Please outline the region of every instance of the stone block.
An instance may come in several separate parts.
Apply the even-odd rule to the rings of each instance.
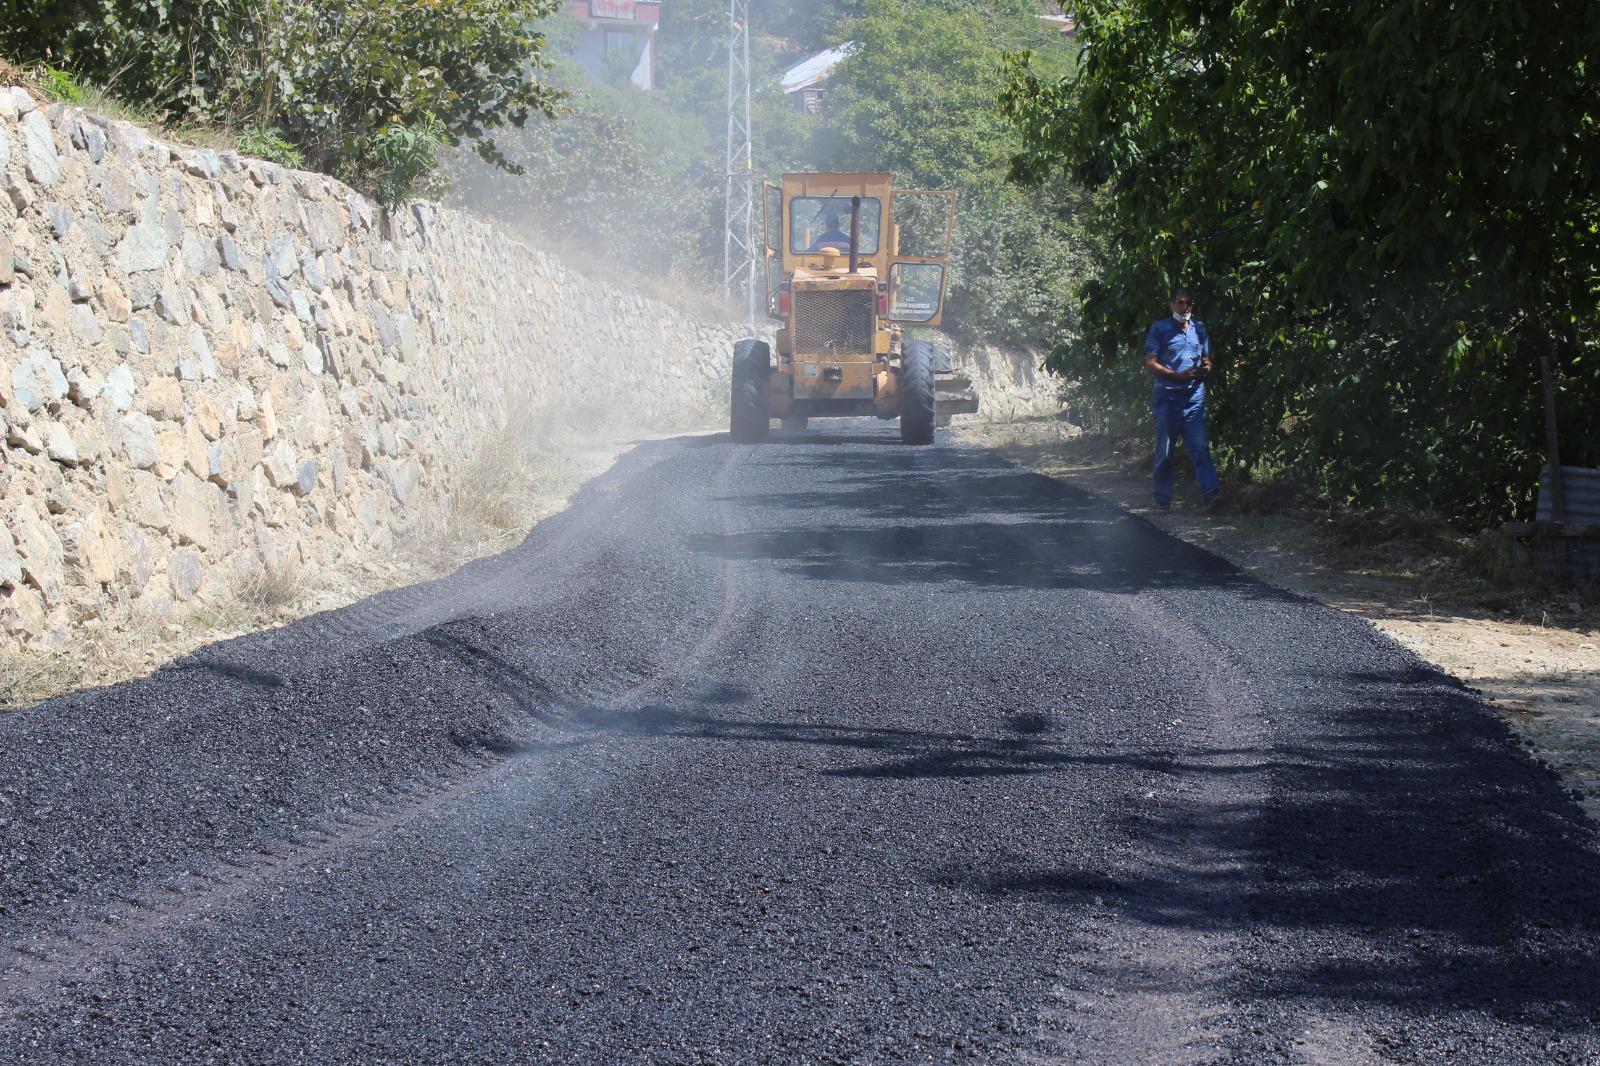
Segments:
[[[114,368],[107,376],[101,394],[110,401],[117,411],[125,412],[131,409],[136,390],[136,384],[131,370],[127,364],[123,363]]]
[[[36,636],[44,632],[47,617],[43,602],[33,590],[25,587],[14,587],[0,586],[0,629],[12,636],[22,638]]]
[[[318,478],[318,462],[312,458],[301,463],[296,472],[294,485],[291,487],[297,496],[306,496],[315,490]]]
[[[152,471],[163,481],[172,481],[184,465],[185,447],[184,435],[181,429],[174,427],[157,431],[156,441],[157,449],[157,462]]]
[[[71,140],[74,146],[87,154],[91,162],[98,163],[104,156],[107,145],[107,139],[104,131],[90,122],[80,120],[73,123],[71,131]]]
[[[294,449],[288,441],[279,441],[275,446],[267,451],[260,466],[274,488],[286,489],[296,484],[299,469]]]
[[[244,263],[238,247],[233,237],[227,234],[221,234],[216,241],[216,247],[220,265],[225,269],[232,272],[245,272]]]
[[[174,598],[180,601],[189,600],[196,596],[204,581],[204,568],[200,558],[194,551],[181,548],[174,552],[168,564],[169,583]]]
[[[209,548],[213,542],[212,498],[219,490],[202,479],[183,472],[173,485],[172,531],[181,544],[189,544],[202,548]]]
[[[23,581],[22,561],[16,550],[14,538],[8,529],[0,524],[0,589],[11,588],[21,585]]]
[[[139,469],[130,475],[130,488],[128,500],[128,516],[140,525],[161,534],[170,533],[171,519],[162,494],[161,483],[155,475]]]
[[[175,378],[162,376],[151,379],[145,388],[144,399],[145,410],[155,418],[170,421],[180,420],[184,414],[184,403],[181,387]]]
[[[61,533],[65,564],[84,585],[107,585],[116,579],[119,548],[114,538],[105,527],[99,514],[92,511],[83,517],[63,526]]]
[[[265,439],[271,441],[278,437],[280,431],[280,427],[276,413],[275,406],[271,393],[267,392],[262,395],[260,406],[260,414],[257,421]]]
[[[156,270],[166,265],[169,249],[169,243],[166,231],[162,226],[151,222],[141,222],[129,228],[117,246],[115,253],[117,267],[125,274],[131,274]]]
[[[59,422],[52,422],[45,428],[44,435],[46,453],[50,459],[63,465],[76,466],[80,461],[80,455],[77,445],[68,429]]]
[[[75,219],[75,213],[67,206],[52,202],[45,202],[44,207],[52,232],[58,240],[66,237]]]
[[[11,395],[29,412],[37,411],[46,404],[63,398],[68,394],[69,386],[60,364],[46,349],[35,347],[28,350],[26,357],[13,368],[11,374]]]
[[[222,418],[214,400],[208,395],[199,397],[195,405],[195,422],[206,439],[212,441],[218,440],[222,433]]]
[[[137,596],[145,589],[156,569],[155,552],[148,537],[136,525],[124,524],[123,544],[124,548],[118,571],[118,580],[124,582],[132,594]]]
[[[117,421],[117,441],[130,467],[142,470],[155,469],[160,457],[157,445],[156,423],[147,415],[133,411]]]
[[[79,367],[74,367],[66,373],[69,385],[69,398],[78,407],[88,409],[92,407],[94,399],[100,395],[103,389],[103,383],[93,371]]]
[[[185,270],[190,277],[204,277],[214,275],[222,264],[215,242],[205,240],[193,230],[188,230],[183,235],[181,245],[181,255]]]
[[[37,198],[32,186],[24,176],[8,170],[0,178],[0,191],[4,191],[18,216],[30,213]],[[18,269],[28,273],[32,273],[18,263]]]
[[[49,121],[41,111],[33,110],[24,116],[20,124],[22,139],[22,157],[29,179],[43,187],[48,188],[54,185],[61,175],[61,166]]]
[[[207,451],[207,441],[196,421],[191,419],[185,422],[182,429],[184,466],[196,477],[204,480],[209,478],[211,471]]]
[[[11,530],[15,538],[17,552],[21,560],[24,581],[39,592],[46,605],[52,607],[63,600],[64,554],[60,539],[44,516],[31,508],[23,507],[16,510],[10,518]]]
[[[129,321],[133,310],[131,301],[121,285],[111,278],[107,278],[101,283],[98,294],[100,303],[110,321],[118,323],[125,323]]]
[[[270,242],[265,255],[264,264],[277,278],[286,281],[297,273],[300,265],[298,255],[291,236],[283,235]]]
[[[69,316],[72,331],[85,346],[91,347],[99,343],[104,335],[92,309],[88,304],[80,303],[72,306]]]
[[[218,373],[216,364],[209,341],[204,330],[197,324],[191,324],[187,332],[190,347],[199,365],[201,377],[207,380],[214,379]]]

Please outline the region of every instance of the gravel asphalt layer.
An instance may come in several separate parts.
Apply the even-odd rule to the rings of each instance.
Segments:
[[[887,423],[827,422],[754,448],[698,436],[640,446],[516,549],[443,579],[202,651],[141,681],[64,698],[0,719],[0,1061],[1048,1062],[1600,1062],[1600,839],[1550,772],[1530,760],[1475,696],[1354,618],[1272,589],[1084,493],[953,443],[908,449]]]

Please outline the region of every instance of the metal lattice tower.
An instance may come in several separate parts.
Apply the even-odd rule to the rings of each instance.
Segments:
[[[740,297],[747,303],[752,327],[756,321],[758,292],[757,269],[763,258],[755,243],[755,187],[753,171],[750,111],[750,75],[748,21],[749,0],[729,0],[727,123],[725,189],[724,288],[731,305]]]

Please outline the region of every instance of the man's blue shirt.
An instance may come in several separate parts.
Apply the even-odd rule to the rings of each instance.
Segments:
[[[1210,356],[1209,336],[1205,324],[1192,318],[1186,330],[1171,315],[1153,323],[1148,332],[1145,347],[1147,355],[1154,355],[1162,365],[1173,371],[1181,373],[1198,367],[1203,359]],[[1204,400],[1204,379],[1175,383],[1159,377],[1154,380],[1154,398],[1179,398],[1197,401]]]

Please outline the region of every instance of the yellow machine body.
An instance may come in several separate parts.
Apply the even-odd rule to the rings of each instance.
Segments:
[[[772,417],[791,418],[861,415],[895,418],[900,416],[899,372],[905,324],[937,325],[941,315],[955,194],[895,189],[888,173],[801,173],[784,175],[780,186],[768,186],[764,197],[769,313],[781,319],[766,402]],[[894,212],[896,196],[943,197],[947,205],[941,256],[901,256]],[[914,305],[911,318],[895,317],[900,277],[909,268],[927,273],[921,280],[922,299]],[[977,409],[970,382],[945,373],[945,384],[963,387],[939,390],[948,411]],[[854,214],[857,244],[852,258],[849,228]]]

